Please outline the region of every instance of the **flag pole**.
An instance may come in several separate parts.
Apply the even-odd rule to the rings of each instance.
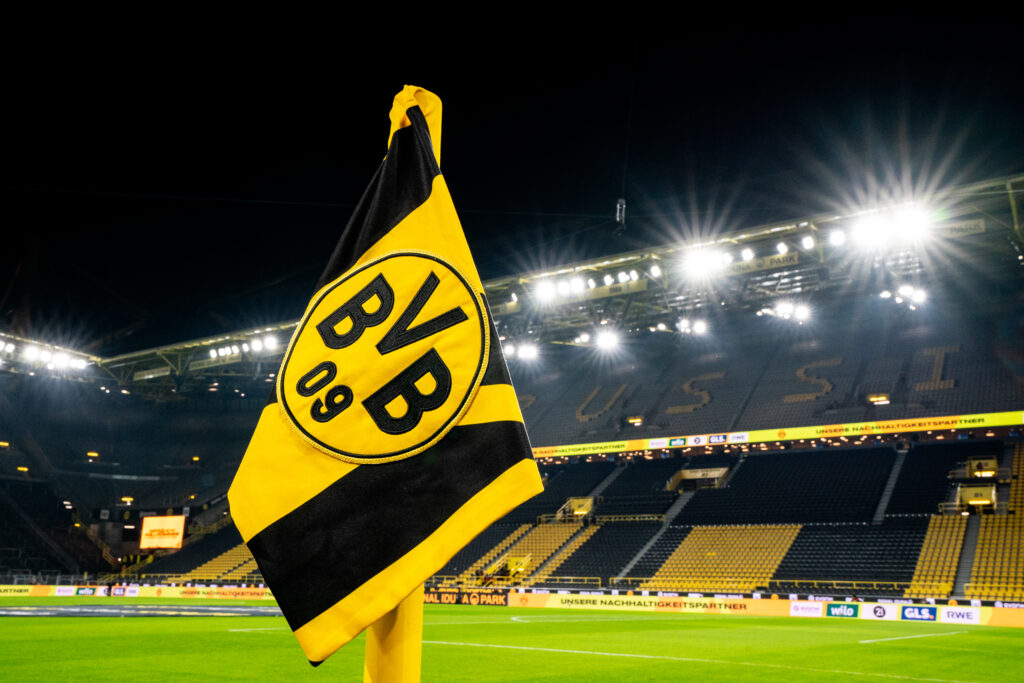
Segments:
[[[420,683],[424,588],[422,584],[394,608],[366,629],[367,636],[364,663],[364,683]]]

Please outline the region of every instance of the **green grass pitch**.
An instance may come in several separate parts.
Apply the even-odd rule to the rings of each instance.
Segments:
[[[423,681],[662,681],[686,679],[706,681],[820,681],[850,677],[856,680],[951,681],[1024,681],[1024,629],[833,619],[807,619],[427,605],[424,614]],[[363,637],[344,647],[316,670],[309,666],[281,617],[0,617],[0,681],[155,681],[210,680],[237,681],[362,680]],[[102,601],[106,606],[124,602],[109,598],[57,599],[0,599],[0,608],[15,605],[47,605]],[[188,604],[184,601],[130,600],[134,603]],[[193,604],[218,604],[207,599]]]

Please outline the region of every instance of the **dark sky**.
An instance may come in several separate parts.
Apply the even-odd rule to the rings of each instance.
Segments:
[[[434,90],[445,103],[442,166],[484,278],[814,213],[883,201],[887,195],[1024,172],[1024,87],[1020,35],[998,25],[845,24],[733,28],[706,22],[681,29],[611,17],[601,26],[537,29],[533,22],[423,41],[392,32],[371,41],[347,24],[332,38],[261,31],[244,39],[137,34],[131,39],[51,41],[21,52],[5,86],[5,128],[1,185],[4,215],[0,328],[106,355],[298,316],[339,232],[385,151],[391,98],[407,82]],[[615,202],[622,195],[628,203],[626,235],[612,235]]]

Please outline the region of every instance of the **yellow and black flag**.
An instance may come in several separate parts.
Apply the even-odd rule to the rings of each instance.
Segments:
[[[273,395],[264,410],[229,492],[232,517],[309,660],[317,664],[396,606],[482,530],[543,488],[473,260],[439,167],[441,102],[433,93],[407,85],[394,99],[387,154],[345,230],[285,353]]]

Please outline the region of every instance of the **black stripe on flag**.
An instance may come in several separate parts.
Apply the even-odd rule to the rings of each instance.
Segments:
[[[504,421],[454,427],[442,441],[415,457],[384,464],[360,466],[253,537],[248,544],[264,577],[281,605],[289,605],[285,616],[292,630],[297,630],[392,564],[437,530],[453,513],[513,465],[531,456],[523,423]]]

